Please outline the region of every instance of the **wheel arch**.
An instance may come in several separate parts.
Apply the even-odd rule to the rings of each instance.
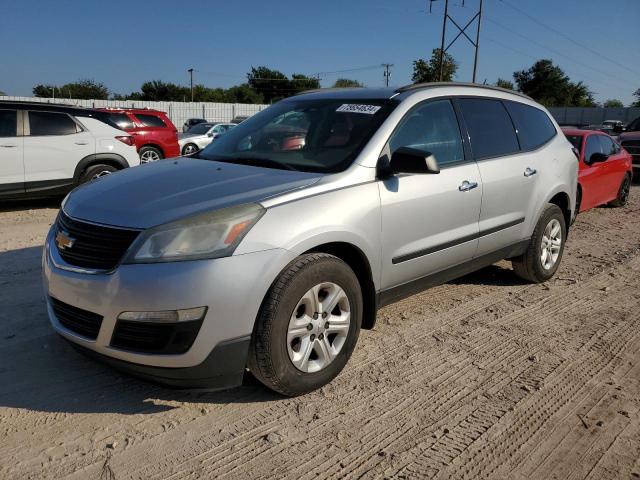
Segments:
[[[76,166],[74,173],[74,183],[78,183],[83,173],[90,167],[97,164],[104,164],[112,166],[120,170],[130,166],[124,157],[116,153],[100,153],[98,154],[92,154],[87,156],[80,160]]]
[[[547,202],[548,203],[556,205],[562,210],[565,221],[567,231],[567,235],[571,224],[572,216],[571,199],[568,193],[564,191],[559,191],[552,196]]]
[[[166,155],[164,149],[159,145],[160,144],[148,142],[140,146],[137,151],[140,152],[143,148],[147,147],[151,147],[156,149],[160,151],[164,158]]]
[[[376,289],[370,264],[364,252],[354,244],[342,241],[337,241],[318,245],[302,253],[326,253],[335,256],[345,262],[354,272],[360,284],[363,298],[363,312],[362,329],[372,329],[375,325],[377,309],[376,296]]]

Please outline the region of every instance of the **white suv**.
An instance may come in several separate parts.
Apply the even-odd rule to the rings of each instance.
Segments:
[[[131,136],[116,128],[103,113],[75,107],[30,102],[0,102],[0,198],[38,197],[64,194],[78,185],[112,172],[132,166],[139,165],[140,161]]]

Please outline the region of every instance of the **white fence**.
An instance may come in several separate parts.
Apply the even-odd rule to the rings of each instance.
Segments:
[[[553,107],[548,109],[560,125],[572,125],[581,126],[602,124],[606,120],[620,120],[627,124],[636,118],[640,117],[640,108],[636,107],[621,108],[587,107],[583,108],[579,107]]]
[[[129,108],[150,108],[166,112],[169,117],[180,132],[183,124],[189,118],[203,118],[209,121],[222,121],[227,122],[237,116],[250,116],[268,107],[268,105],[252,104],[212,103],[206,102],[159,102],[124,100],[88,100],[57,98],[56,99],[32,97],[0,96],[0,100],[15,101],[32,101],[46,103],[64,104],[92,108],[104,107]]]

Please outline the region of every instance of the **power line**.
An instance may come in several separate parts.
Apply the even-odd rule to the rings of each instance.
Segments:
[[[581,43],[570,37],[563,32],[539,20],[512,4],[504,0],[498,0],[503,4],[518,12],[537,24],[544,27],[576,45],[603,59],[608,61],[634,74],[638,74],[639,72],[630,68],[629,67],[606,56],[586,45]]]

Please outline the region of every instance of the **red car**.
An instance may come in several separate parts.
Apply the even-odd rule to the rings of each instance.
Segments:
[[[575,148],[579,157],[578,190],[576,200],[576,212],[581,212],[600,205],[607,204],[614,206],[624,206],[628,200],[633,172],[631,155],[608,135],[599,131],[572,129],[563,129],[563,133]]]
[[[110,113],[110,120],[120,128],[133,136],[136,147],[142,164],[164,158],[176,157],[180,155],[180,149],[178,143],[177,129],[164,112],[151,109],[113,108],[98,108],[97,110]]]

